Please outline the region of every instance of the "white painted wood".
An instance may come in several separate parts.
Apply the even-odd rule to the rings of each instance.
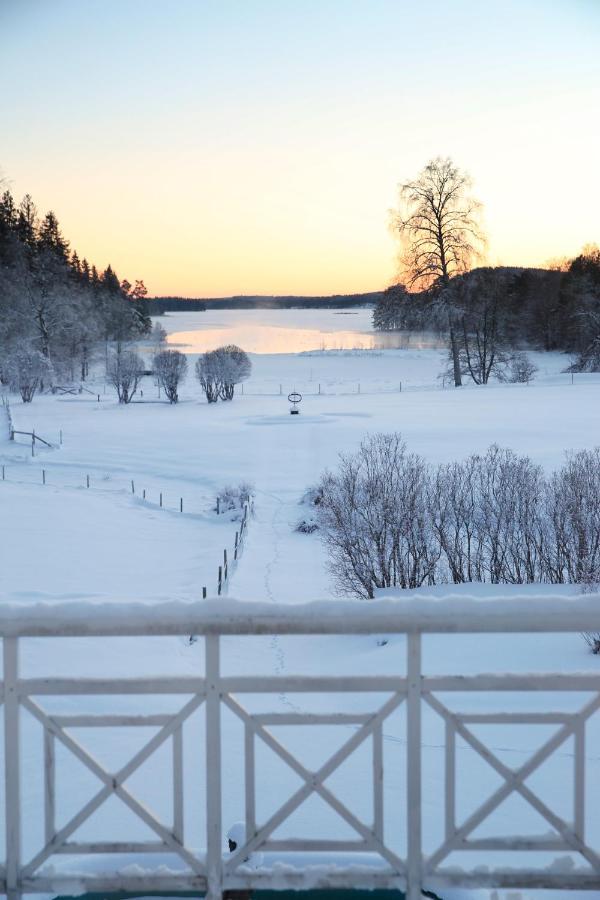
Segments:
[[[454,837],[456,825],[456,801],[455,797],[456,783],[456,734],[452,721],[446,719],[445,738],[445,840],[450,841]]]
[[[317,604],[314,617],[288,607],[223,600],[221,610],[211,601],[193,606],[175,603],[151,610],[135,604],[102,609],[93,621],[76,605],[42,614],[14,616],[6,605],[0,608],[0,633],[4,640],[4,679],[0,691],[4,703],[6,863],[0,874],[11,900],[18,900],[22,892],[69,893],[73,883],[61,875],[40,874],[40,867],[56,854],[86,855],[143,853],[158,860],[166,854],[178,855],[188,870],[149,876],[100,871],[77,879],[79,886],[91,891],[208,891],[209,900],[220,898],[224,890],[303,886],[302,853],[350,853],[348,868],[310,874],[313,887],[407,889],[407,900],[420,899],[423,879],[432,888],[449,886],[597,891],[600,884],[600,852],[585,841],[585,806],[598,786],[585,777],[586,722],[600,711],[600,674],[499,674],[422,676],[420,658],[421,635],[437,632],[538,632],[600,630],[599,598],[554,604],[549,597],[526,608],[502,600],[487,609],[491,616],[470,618],[481,606],[463,599],[460,604],[378,601],[368,604]],[[18,678],[18,635],[58,636],[128,634],[187,634],[191,631],[206,637],[206,677],[88,679]],[[220,676],[219,643],[221,634],[407,633],[408,663],[406,676],[285,677]],[[45,845],[24,866],[20,861],[19,720],[20,705],[43,727]],[[421,711],[425,702],[445,721],[445,838],[428,859],[423,858],[421,844]],[[238,716],[244,726],[246,846],[223,858],[225,849],[221,808],[221,707],[223,703]],[[407,754],[406,793],[396,815],[407,811],[408,860],[400,859],[384,840],[383,728],[385,719],[406,700]],[[202,837],[190,834],[190,847],[184,842],[184,767],[182,725],[206,701],[206,862]],[[166,741],[172,741],[173,822],[162,823],[133,796],[123,782]],[[553,734],[517,771],[510,770],[469,728],[477,724],[541,724],[557,726]],[[361,822],[326,785],[327,778],[367,740],[372,741],[373,822]],[[456,740],[458,735],[501,776],[502,783],[466,820],[457,825]],[[98,792],[56,832],[55,746],[57,740],[99,779]],[[149,740],[116,774],[108,772],[76,739],[75,728],[147,727],[155,730]],[[526,783],[530,775],[572,736],[574,743],[574,772],[564,786],[573,792],[573,823],[560,819]],[[256,743],[260,738],[303,782],[264,823],[256,823]],[[77,841],[76,830],[113,794],[157,836],[153,841],[93,842]],[[292,725],[306,730],[318,725],[342,725],[351,736],[315,773],[307,770],[268,729]],[[569,852],[577,858],[572,871],[527,868],[458,870],[444,867],[444,860],[456,849],[485,855],[495,851]],[[314,792],[356,833],[353,839],[273,838],[277,829]],[[474,838],[475,831],[513,791],[518,794],[546,820],[556,836],[528,837],[517,834],[490,838]],[[458,712],[449,709],[437,694],[460,692],[516,692],[530,695],[532,712],[499,711]],[[85,696],[173,695],[177,712],[156,714],[86,713]],[[271,710],[251,715],[241,702],[245,694],[274,695],[285,693],[327,694],[332,706],[317,713]],[[298,854],[299,871],[249,872],[240,867],[254,850]],[[586,703],[574,711],[535,711],[535,694],[542,691],[587,693]],[[336,694],[352,692],[369,699],[376,711],[354,714],[336,712]],[[52,715],[44,710],[44,696],[81,697],[81,713]],[[382,868],[356,869],[361,853],[378,856]]]
[[[3,652],[4,709],[4,773],[6,856],[6,892],[7,900],[18,900],[20,892],[21,799],[20,794],[20,745],[19,703],[17,691],[18,671],[18,641],[14,638],[4,639]]]
[[[417,634],[410,634],[407,638],[407,674],[408,682],[406,715],[407,719],[407,769],[406,773],[407,845],[407,881],[406,900],[421,900],[422,879],[421,818],[421,637]]]
[[[372,761],[373,767],[373,832],[377,839],[382,843],[384,842],[384,770],[383,747],[383,732],[382,723],[379,723],[373,730],[373,757]]]
[[[255,778],[256,773],[255,766],[255,735],[253,730],[246,722],[244,725],[244,751],[245,773],[245,811],[246,833],[247,838],[250,839],[254,837],[256,832],[256,817]]]
[[[222,859],[223,842],[222,823],[221,766],[220,670],[220,640],[218,636],[210,635],[205,638],[206,658],[206,801],[206,848],[207,900],[221,900],[223,888]]]
[[[171,601],[158,605],[139,603],[109,603],[97,605],[91,617],[87,603],[55,603],[44,612],[37,606],[2,604],[0,608],[0,634],[8,637],[31,636],[98,636],[157,635],[306,634],[333,634],[530,633],[574,633],[600,630],[600,594],[583,595],[564,599],[552,595],[534,597],[514,594],[509,597],[496,597],[492,604],[467,596],[454,596],[442,602],[431,598],[378,599],[366,603],[362,601],[325,601],[291,605],[214,598],[201,603]]]
[[[427,703],[444,718],[452,722],[456,731],[504,778],[504,784],[493,793],[479,808],[474,811],[456,831],[454,838],[445,841],[429,858],[427,864],[427,871],[432,874],[438,865],[456,846],[456,841],[462,841],[504,801],[515,790],[536,809],[562,837],[568,845],[582,855],[600,876],[600,857],[576,835],[566,823],[557,816],[534,794],[524,782],[551,754],[569,738],[579,725],[600,708],[600,694],[589,702],[536,751],[522,767],[514,771],[503,765],[492,752],[467,729],[437,698],[430,695],[426,699]]]
[[[183,742],[182,727],[181,725],[173,732],[172,741],[173,745],[172,749],[173,767],[173,834],[176,840],[183,845],[184,841],[184,784],[183,761]]]
[[[356,748],[372,733],[375,728],[401,704],[404,698],[399,694],[388,699],[381,709],[370,717],[369,721],[361,726],[327,761],[316,773],[309,772],[302,764],[231,697],[225,695],[222,700],[234,712],[279,756],[304,780],[305,784],[294,793],[270,818],[257,832],[253,838],[247,839],[245,845],[234,852],[224,866],[225,872],[230,872],[252,852],[262,845],[263,841],[313,792],[317,793],[356,831],[362,836],[372,850],[378,853],[396,869],[402,871],[404,867],[402,861],[374,835],[372,830],[351,813],[323,783]]]
[[[171,717],[167,714],[147,715],[113,715],[105,714],[103,715],[55,715],[51,716],[52,721],[61,728],[68,727],[147,727],[162,726],[168,723]]]
[[[54,737],[45,727],[44,730],[44,803],[45,839],[47,844],[51,842],[55,833],[55,756]]]
[[[574,829],[575,833],[581,841],[585,841],[585,787],[586,781],[585,762],[585,721],[579,721],[574,732]]]

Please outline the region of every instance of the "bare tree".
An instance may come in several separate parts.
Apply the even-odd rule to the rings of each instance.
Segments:
[[[215,402],[219,399],[226,400],[233,399],[236,385],[247,379],[251,372],[252,365],[247,353],[235,345],[227,345],[204,354],[196,361],[196,374],[209,403]]]
[[[115,388],[117,392],[119,403],[127,404],[131,401],[144,374],[144,363],[141,357],[133,350],[122,349],[112,353],[107,362],[106,374],[108,380]]]
[[[507,360],[505,348],[503,313],[503,302],[506,296],[506,287],[505,280],[499,272],[490,268],[483,268],[466,275],[455,278],[449,289],[459,329],[457,339],[461,371],[469,375],[476,384],[487,384],[492,374],[502,378]]]
[[[178,389],[180,381],[184,379],[187,373],[188,365],[187,360],[185,355],[179,351],[175,350],[165,350],[156,354],[153,361],[154,371],[170,403],[178,403]]]
[[[218,348],[215,352],[218,362],[220,389],[220,395],[222,400],[229,400],[233,399],[236,385],[247,379],[251,375],[252,364],[246,352],[236,345],[229,345]]]
[[[400,236],[402,247],[401,262],[403,281],[410,288],[430,291],[444,309],[447,319],[455,385],[460,386],[462,382],[456,318],[448,288],[451,278],[467,271],[484,242],[479,222],[480,203],[470,195],[471,181],[468,175],[457,168],[451,159],[438,157],[427,164],[415,180],[400,184],[400,208],[394,213],[393,224]]]
[[[11,390],[19,392],[24,403],[31,402],[37,390],[42,386],[44,377],[48,374],[48,360],[40,351],[24,347],[14,348],[7,358],[6,365],[6,373]]]
[[[167,340],[167,332],[160,322],[156,322],[153,326],[150,336],[150,340],[155,353],[156,354],[164,350]]]
[[[195,369],[197,378],[206,397],[208,403],[216,402],[219,398],[219,373],[218,360],[215,356],[214,351],[210,351],[201,355],[196,362]]]

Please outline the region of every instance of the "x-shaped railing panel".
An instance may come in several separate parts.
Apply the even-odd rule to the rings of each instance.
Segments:
[[[404,694],[394,693],[379,710],[366,718],[354,734],[315,772],[310,771],[271,734],[259,721],[261,716],[253,716],[230,695],[223,695],[222,699],[226,706],[242,720],[246,727],[246,753],[249,749],[248,735],[256,735],[303,780],[304,784],[276,810],[264,824],[252,833],[254,822],[249,823],[248,838],[244,846],[237,849],[224,867],[224,871],[231,873],[253,852],[264,845],[271,834],[312,794],[318,794],[363,840],[357,845],[360,849],[373,851],[385,859],[398,875],[405,872],[405,863],[384,844],[382,833],[382,798],[376,782],[382,772],[381,751],[381,726],[384,720],[401,705],[405,698]],[[376,800],[375,828],[370,828],[349,810],[323,782],[372,734],[375,742],[374,757],[375,794],[381,799]],[[254,779],[254,771],[249,772],[247,766],[246,775]]]
[[[44,727],[44,734],[58,740],[103,783],[103,787],[60,829],[47,838],[44,846],[22,869],[22,878],[30,877],[51,856],[68,848],[67,840],[111,795],[115,795],[147,826],[160,838],[162,846],[181,857],[196,874],[204,875],[205,868],[198,860],[182,843],[182,812],[178,813],[174,827],[170,829],[163,824],[124,787],[124,782],[171,736],[177,744],[177,751],[181,740],[181,726],[204,702],[204,695],[194,695],[176,714],[172,715],[144,745],[117,773],[111,774],[71,735],[66,732],[60,723],[70,717],[51,717],[29,696],[21,697],[21,705]],[[175,784],[174,789],[180,792],[181,784]],[[180,780],[180,767],[176,766]],[[115,717],[116,723],[121,717]],[[114,844],[113,850],[119,846]]]
[[[427,860],[425,871],[429,874],[435,874],[440,862],[453,851],[467,849],[466,842],[469,835],[496,810],[509,795],[516,792],[557,831],[565,844],[555,849],[570,849],[580,853],[600,876],[600,856],[584,841],[582,808],[583,780],[581,769],[576,768],[575,829],[553,812],[525,783],[526,779],[569,738],[574,735],[577,743],[576,766],[581,763],[582,749],[582,730],[586,721],[600,708],[600,693],[576,713],[540,716],[539,721],[562,723],[560,728],[517,770],[512,770],[502,763],[466,726],[460,714],[450,711],[433,693],[424,693],[423,698],[428,705],[443,718],[447,726],[446,763],[447,777],[454,779],[454,735],[459,734],[503,779],[503,784],[489,797],[457,828],[454,823],[454,783],[450,784],[449,798],[453,808],[447,818],[446,839]],[[503,721],[528,722],[527,714],[505,714]]]

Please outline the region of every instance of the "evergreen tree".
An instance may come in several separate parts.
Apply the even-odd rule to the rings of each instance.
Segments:
[[[38,230],[38,247],[43,250],[47,250],[56,254],[62,260],[66,262],[68,258],[68,243],[62,235],[57,218],[53,212],[49,211],[45,216]]]

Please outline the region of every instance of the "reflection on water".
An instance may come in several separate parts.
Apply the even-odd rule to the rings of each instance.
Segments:
[[[362,310],[344,315],[331,310],[280,310],[274,311],[252,310],[248,311],[230,311],[184,314],[185,321],[177,322],[178,316],[174,314],[161,318],[161,324],[168,327],[168,341],[171,346],[178,346],[188,352],[204,352],[226,344],[237,344],[250,353],[271,354],[334,351],[373,351],[389,349],[434,349],[444,345],[434,333],[374,332],[370,327],[371,310]],[[170,330],[179,324],[187,326],[184,330]],[[355,321],[357,328],[346,327]],[[198,320],[189,321],[196,315]],[[349,319],[352,314],[356,319]]]

